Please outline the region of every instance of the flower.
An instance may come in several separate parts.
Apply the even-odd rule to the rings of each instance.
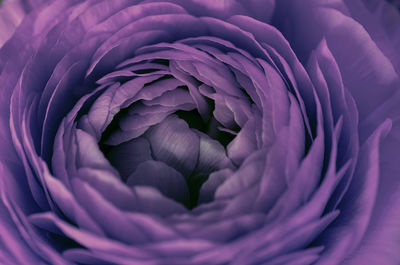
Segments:
[[[34,2],[25,7],[18,2],[6,3],[14,19],[4,15],[0,24],[4,44],[0,50],[0,162],[0,259],[2,264],[381,264],[399,264],[399,215],[400,189],[398,176],[399,134],[399,66],[400,16],[390,3],[375,0],[309,1],[288,0],[212,1],[57,0]]]

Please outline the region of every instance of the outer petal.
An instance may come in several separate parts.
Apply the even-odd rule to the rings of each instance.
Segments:
[[[324,37],[328,46],[337,62],[342,75],[344,84],[349,90],[355,99],[358,107],[361,121],[371,115],[378,107],[383,105],[399,90],[400,84],[399,77],[394,64],[389,58],[394,58],[386,53],[376,41],[376,36],[369,31],[349,14],[347,6],[341,1],[331,1],[327,2],[316,0],[306,2],[293,0],[287,0],[280,3],[276,16],[275,23],[291,43],[296,53],[303,61],[307,60],[311,52]],[[362,131],[362,140],[366,139],[385,118],[375,121],[374,126]]]
[[[360,156],[355,173],[354,178],[350,186],[339,207],[341,214],[334,224],[324,233],[321,240],[324,245],[328,246],[327,250],[317,264],[331,264],[332,261],[339,263],[356,248],[364,235],[373,214],[373,210],[377,193],[377,188],[379,184],[379,145],[381,137],[387,135],[391,127],[391,122],[386,120],[367,141],[362,147],[360,151]],[[385,264],[383,261],[376,264]]]
[[[265,22],[269,22],[271,20],[275,7],[275,0],[223,0],[219,1],[211,0],[166,0],[178,4],[182,6],[192,14],[198,16],[209,16],[218,18],[225,19],[233,15],[238,15],[238,14],[250,16],[258,19]],[[160,1],[165,2],[165,0],[148,0],[144,2],[152,1],[153,2]]]
[[[25,12],[23,8],[18,1],[7,1],[0,5],[0,49],[5,42],[9,39],[14,32],[16,28],[21,22],[24,16],[25,16]]]
[[[400,167],[398,161],[400,154],[400,120],[394,120],[391,133],[382,141],[380,149],[381,154],[379,160],[381,165],[380,172],[380,179],[375,206],[371,215],[372,218],[365,235],[358,250],[343,263],[346,265],[353,265],[364,264],[368,265],[377,264],[382,264],[395,265],[400,263],[400,257],[399,253],[400,245],[400,228],[399,223],[400,217],[399,213],[400,197]]]

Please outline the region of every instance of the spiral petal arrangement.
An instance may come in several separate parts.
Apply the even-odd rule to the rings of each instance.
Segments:
[[[380,142],[390,131],[392,123],[382,112],[369,116],[399,86],[397,58],[391,61],[372,53],[371,60],[383,68],[381,77],[388,81],[382,92],[372,92],[378,84],[358,81],[354,76],[353,65],[343,68],[345,57],[330,39],[344,37],[343,31],[334,30],[314,43],[313,50],[305,44],[294,49],[291,43],[303,43],[300,35],[288,35],[291,42],[271,23],[274,9],[281,10],[285,4],[276,5],[271,1],[221,1],[221,6],[211,1],[158,1],[106,0],[66,1],[46,1],[27,15],[12,37],[0,50],[1,117],[0,122],[1,169],[0,188],[0,259],[6,264],[185,264],[340,264],[358,248],[370,225],[379,199],[380,167]],[[329,19],[338,18],[331,9],[318,12],[318,17],[325,12],[325,24],[318,25],[317,33],[330,26]],[[377,94],[371,105],[360,106],[364,93]],[[343,14],[342,28],[362,35],[365,31],[351,31],[357,25],[346,24]],[[283,17],[274,17],[278,25],[285,25]],[[311,18],[298,28],[309,26]],[[392,105],[399,101],[395,95]]]

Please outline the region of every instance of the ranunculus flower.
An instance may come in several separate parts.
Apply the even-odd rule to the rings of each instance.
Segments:
[[[164,0],[86,0],[27,1],[23,3],[9,0],[0,10],[0,213],[0,264],[9,264],[297,264],[396,265],[400,263],[400,16],[394,5],[378,0]]]

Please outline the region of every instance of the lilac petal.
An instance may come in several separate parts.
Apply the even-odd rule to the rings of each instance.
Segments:
[[[144,213],[128,213],[127,216],[130,221],[135,224],[142,229],[145,230],[150,239],[154,241],[168,240],[172,240],[178,238],[180,236],[177,232],[173,226],[164,219],[160,217],[155,216]]]
[[[78,147],[76,144],[76,134],[72,134],[71,143],[67,143],[71,149],[67,151],[66,167],[70,179],[77,177],[81,178],[92,185],[91,186],[95,188],[112,203],[122,209],[133,210],[137,209],[137,205],[131,202],[135,201],[135,199],[128,187],[121,181],[118,173],[105,158],[98,148],[97,144],[90,146],[91,139],[93,138],[82,131],[80,132],[81,140],[87,139],[89,144],[90,150],[95,151],[91,154],[83,154],[84,158],[83,162],[90,167],[83,167],[77,168],[78,160],[77,162],[78,155],[76,155]],[[79,148],[82,150],[82,143]]]
[[[80,168],[77,172],[76,176],[86,182],[90,184],[91,187],[104,196],[107,201],[110,202],[119,208],[128,211],[136,211],[140,208],[138,204],[135,203],[136,199],[135,196],[127,186],[120,179],[116,177],[114,173],[107,170],[102,169],[84,168]]]
[[[41,45],[39,51],[34,58],[30,73],[34,81],[44,82],[48,80],[43,92],[40,104],[39,120],[41,121],[44,117],[45,111],[49,104],[50,96],[54,97],[54,89],[61,79],[65,72],[70,66],[79,61],[83,61],[88,62],[92,53],[96,47],[100,44],[97,40],[101,39],[105,36],[88,37],[83,44],[79,44],[88,29],[112,13],[124,7],[127,3],[116,3],[111,7],[106,3],[96,5],[93,1],[89,4],[82,4],[74,8],[73,12],[66,12],[69,17],[56,26],[61,30],[54,30],[50,32]],[[37,83],[31,84],[34,91],[45,86]],[[81,88],[75,96],[81,95],[86,91],[81,87],[74,85],[74,88]],[[52,14],[50,9],[50,14],[43,15],[40,19],[46,18]],[[43,61],[47,61],[46,68],[43,68]],[[41,69],[37,74],[34,70]],[[67,104],[59,104],[62,106]]]
[[[192,62],[193,66],[201,77],[202,80],[207,80],[205,83],[213,87],[218,91],[223,91],[223,92],[233,96],[242,97],[244,96],[235,80],[234,75],[227,69],[225,65],[220,65],[215,62],[212,63],[215,65],[208,65],[203,63],[197,62]]]
[[[200,84],[202,85],[198,86],[198,89],[201,95],[205,96],[209,98],[214,98],[214,95],[216,92],[214,88],[205,84]]]
[[[42,209],[49,209],[49,202],[46,197],[41,186],[42,179],[36,177],[34,169],[29,165],[29,159],[26,154],[26,151],[23,144],[24,135],[20,136],[18,132],[23,130],[21,130],[22,125],[13,120],[19,118],[19,114],[15,113],[17,108],[18,107],[14,106],[18,104],[16,99],[18,96],[20,90],[18,88],[14,93],[11,99],[11,103],[10,110],[11,116],[9,125],[11,136],[12,141],[16,152],[20,158],[20,163],[23,165],[29,187],[35,201]],[[33,101],[30,107],[32,109],[36,105]],[[29,110],[25,110],[25,112]]]
[[[173,110],[169,109],[168,111],[156,113],[131,115],[123,117],[119,120],[119,126],[121,131],[126,131],[124,132],[137,130],[141,128],[147,128],[153,125],[155,125],[161,122],[168,116],[173,113]]]
[[[322,239],[327,248],[323,256],[317,264],[328,264],[334,259],[340,262],[358,246],[366,230],[371,219],[376,198],[379,179],[379,145],[380,139],[388,133],[391,127],[391,122],[387,121],[381,125],[362,147],[360,151],[360,155],[354,178],[343,200],[339,206],[342,210],[342,214],[338,219],[336,225],[331,226]]]
[[[138,263],[142,265],[149,265],[154,264],[154,260],[147,260],[139,258],[135,258],[133,262],[132,258],[128,258],[123,256],[112,253],[105,253],[101,251],[91,251],[81,248],[74,249],[69,249],[63,252],[63,256],[68,259],[79,264],[91,264],[95,265],[100,264],[113,264],[128,265],[132,265],[132,262]]]
[[[16,226],[8,212],[2,200],[0,202],[0,212],[1,216],[0,221],[0,233],[2,236],[0,243],[1,248],[0,253],[0,259],[3,263],[2,256],[4,256],[14,260],[14,262],[18,262],[18,264],[22,264],[27,265],[33,262],[39,262],[40,257],[35,254],[26,242],[24,242],[24,238],[20,234]],[[1,187],[2,192],[4,187]]]
[[[277,256],[286,254],[303,247],[309,244],[315,236],[328,226],[337,216],[339,212],[335,212],[320,219],[315,220],[309,223],[300,225],[292,220],[288,220],[275,224],[274,226],[266,225],[250,234],[228,244],[219,245],[205,253],[201,253],[196,256],[196,261],[200,263],[208,263],[211,261],[217,261],[220,263],[235,261],[235,264],[242,264],[248,260],[254,259],[253,263],[258,264],[262,264]]]
[[[136,186],[131,188],[136,197],[136,204],[140,205],[141,211],[145,213],[152,214],[157,213],[157,215],[163,217],[175,214],[182,214],[187,212],[187,209],[181,204],[173,200],[168,198],[163,195],[157,190],[151,187],[145,186]]]
[[[226,218],[228,219],[245,214],[250,214],[253,212],[253,208],[254,202],[257,198],[257,196],[258,188],[256,184],[254,184],[239,193],[229,201],[225,208],[223,209],[222,214],[222,218]]]
[[[350,166],[349,170],[335,193],[332,197],[327,209],[335,209],[346,191],[351,180],[355,167],[359,147],[357,143],[359,142],[358,130],[358,109],[351,95],[344,87],[339,68],[324,39],[310,58],[310,62],[314,61],[314,70],[310,69],[310,75],[314,80],[317,93],[321,101],[321,105],[326,120],[325,125],[325,131],[328,140],[332,137],[332,126],[343,116],[343,126],[341,136],[338,145],[338,152],[342,155],[338,158],[337,167],[341,167],[350,160],[354,160]],[[326,152],[330,152],[331,147],[328,141],[326,148]],[[366,132],[362,132],[364,135]]]
[[[106,144],[112,146],[114,146],[122,144],[131,140],[142,136],[147,131],[149,127],[145,126],[145,127],[138,128],[131,130],[125,131],[121,130],[117,130],[112,133],[104,142]]]
[[[299,166],[299,162],[303,157],[305,150],[305,133],[304,122],[298,102],[292,94],[289,94],[290,105],[289,110],[289,125],[288,137],[287,141],[289,149],[287,150],[287,154],[286,158],[287,160],[286,171],[285,173],[288,185],[292,182],[291,176],[293,176],[297,170]],[[318,124],[317,128],[318,134],[323,134],[318,129],[321,129],[322,124]],[[320,119],[318,122],[323,123]],[[317,117],[319,113],[318,112]]]
[[[166,257],[170,256],[174,257],[179,256],[192,256],[200,252],[204,252],[209,250],[215,247],[216,243],[208,240],[200,239],[188,239],[184,240],[179,239],[175,240],[156,242],[145,247],[144,249],[155,251],[158,255]]]
[[[162,161],[182,173],[186,178],[190,176],[196,165],[199,154],[199,137],[192,131],[191,131],[186,123],[175,116],[170,116],[162,122],[154,127],[149,131],[147,136],[152,148],[153,156],[158,160]]]
[[[146,62],[151,60],[160,59],[168,60],[172,62],[183,64],[182,66],[188,66],[185,62],[189,61],[190,62],[194,60],[209,62],[212,60],[208,55],[201,52],[191,47],[177,43],[170,44],[166,43],[160,43],[141,47],[143,48],[138,49],[136,56],[123,62],[117,67],[125,67],[132,64]],[[195,74],[198,72],[190,73],[191,74]]]
[[[214,118],[219,122],[225,127],[229,129],[234,129],[235,125],[234,115],[231,110],[226,106],[224,98],[218,94],[215,94],[214,96],[215,108],[213,112]]]
[[[196,168],[195,170],[197,174],[203,174],[207,175],[216,170],[227,168],[234,168],[232,163],[226,154],[225,148],[217,141],[211,138],[207,135],[200,132],[196,131],[199,136],[200,141],[199,150],[199,156]]]
[[[116,70],[104,76],[95,82],[100,85],[106,84],[126,81],[132,78],[142,76],[149,76],[155,74],[159,74],[168,75],[168,66],[160,64],[148,62],[141,62],[135,65],[126,67],[119,70]]]
[[[322,113],[323,111],[325,133],[329,139],[331,135],[337,118],[335,114],[339,114],[336,108],[338,108],[336,104],[335,105],[330,101],[335,99],[331,94],[335,94],[334,89],[336,90],[338,86],[333,86],[330,92],[326,78],[319,65],[317,55],[323,56],[326,52],[329,57],[329,50],[326,46],[326,42],[322,41],[321,44],[321,54],[317,54],[315,53],[310,56],[308,70],[311,78],[313,82],[316,89],[316,93],[321,103]],[[337,93],[336,97],[343,96],[343,93]],[[340,99],[339,104],[344,104]],[[335,106],[335,110],[333,110],[332,106]],[[340,79],[336,81],[340,82]]]
[[[151,254],[145,250],[123,244],[122,242],[116,241],[110,238],[101,237],[97,235],[91,233],[75,227],[61,219],[57,218],[53,213],[47,212],[36,214],[30,217],[31,222],[36,223],[39,225],[44,225],[44,224],[48,227],[52,225],[62,233],[89,249],[96,250],[100,251],[104,253],[111,253],[118,254],[125,257],[133,259],[135,258],[139,259],[146,258],[150,258]]]
[[[135,171],[131,174],[127,180],[127,184],[131,186],[149,186],[153,187],[157,189],[166,196],[174,199],[179,202],[183,203],[188,202],[189,198],[189,192],[186,183],[185,179],[179,172],[163,163],[158,161],[148,160],[138,165]]]
[[[267,78],[261,69],[249,59],[239,54],[235,53],[230,53],[232,59],[242,66],[244,69],[235,74],[241,73],[243,75],[239,75],[241,82],[245,82],[245,87],[250,87],[246,91],[250,97],[255,103],[255,104],[261,108],[265,103],[263,102],[265,97],[263,93],[265,93],[265,88],[268,84]]]
[[[215,193],[215,199],[221,199],[232,198],[239,194],[245,190],[250,188],[256,184],[259,180],[263,172],[264,168],[265,151],[260,150],[256,152],[253,152],[243,163],[239,169],[218,187]]]
[[[135,34],[146,34],[147,31],[156,31],[161,32],[162,38],[156,42],[160,42],[163,38],[168,37],[168,33],[177,29],[171,27],[167,31],[168,24],[174,21],[169,20],[173,16],[186,22],[179,25],[181,34],[186,33],[188,24],[196,23],[192,17],[185,14],[185,11],[180,7],[174,4],[166,3],[156,4],[150,3],[148,4],[136,5],[116,14],[102,24],[99,24],[97,29],[93,30],[98,34],[105,31],[111,32],[112,34],[96,51],[93,58],[93,62],[88,71],[87,76],[91,75],[97,65],[105,55],[113,49],[122,40],[133,43],[138,42],[144,42],[140,46],[153,43],[145,38],[142,39],[132,38]],[[127,54],[128,50],[123,51],[126,55],[120,59],[132,57],[138,45]],[[104,65],[111,70],[114,65]],[[103,69],[105,73],[107,69]]]
[[[274,14],[275,8],[275,0],[251,0],[249,1],[239,0],[240,2],[245,3],[244,5],[249,11],[251,15],[249,16],[264,22],[269,23],[272,18]]]
[[[9,39],[14,32],[17,27],[21,22],[25,14],[24,8],[21,5],[20,1],[7,1],[0,6],[0,49],[5,42]]]
[[[204,121],[209,119],[210,109],[208,104],[205,99],[200,93],[198,90],[197,86],[197,82],[193,77],[189,75],[179,67],[179,66],[175,61],[171,61],[170,64],[170,69],[171,73],[175,78],[180,80],[186,84],[186,85],[189,89],[190,94],[195,102],[197,107],[197,109]]]
[[[363,1],[358,0],[354,1],[344,1],[352,16],[352,18],[356,20],[366,29],[373,40],[385,55],[392,63],[398,74],[400,70],[400,54],[396,48],[400,42],[400,32],[397,26],[400,22],[400,16],[396,7],[385,1]]]
[[[127,179],[130,174],[135,171],[136,167],[141,163],[148,160],[152,160],[151,154],[150,145],[148,141],[144,138],[138,138],[114,147],[111,150],[106,156],[114,167],[116,168],[123,179]]]
[[[257,39],[256,45],[258,50],[261,50],[264,55],[267,51],[268,55],[261,56],[273,65],[277,65],[282,72],[286,80],[291,84],[296,96],[299,100],[301,109],[304,117],[308,117],[312,122],[315,105],[313,101],[313,89],[312,84],[304,68],[298,59],[285,38],[278,30],[270,25],[261,22],[249,17],[239,16],[234,16],[228,21],[233,24],[231,28],[238,27],[243,31],[246,30],[253,33],[254,39],[251,38],[247,41],[255,42]],[[308,121],[306,118],[306,127],[309,131],[310,126]],[[262,47],[259,47],[259,42],[262,42]],[[239,30],[235,28],[234,30]]]
[[[31,44],[37,42],[39,38],[42,39],[59,20],[57,19],[66,18],[64,17],[71,12],[70,6],[74,4],[72,0],[69,2],[62,2],[47,4],[41,7],[27,15],[8,42],[3,46],[0,52],[2,59],[0,65],[0,69],[3,70],[3,68],[10,58],[15,58],[16,51],[29,51],[29,52],[19,57],[15,63],[17,63],[5,67],[8,68],[17,66],[19,69],[15,74],[19,75],[22,68],[19,62],[20,58],[25,64],[34,47],[25,44],[29,43]]]
[[[119,240],[125,243],[131,244],[147,242],[148,238],[144,231],[140,229],[130,222],[125,213],[114,206],[98,193],[94,188],[90,187],[88,183],[75,178],[72,183],[77,199],[86,210],[89,215],[93,217],[109,237]]]
[[[192,98],[188,91],[182,88],[176,88],[176,89],[163,93],[162,95],[152,100],[148,101],[143,101],[144,104],[148,106],[159,105],[169,107],[175,107],[181,105],[185,105],[190,104],[194,105],[193,99]]]
[[[244,66],[233,60],[231,56],[235,54],[239,56],[243,56],[247,59],[251,61],[252,63],[256,63],[256,59],[245,49],[240,48],[234,45],[230,40],[226,39],[222,39],[218,37],[214,36],[206,35],[208,36],[201,36],[186,38],[179,41],[185,44],[210,54],[214,57],[219,61],[242,72],[244,71]]]
[[[184,84],[178,80],[173,78],[166,78],[168,79],[163,79],[156,81],[152,84],[145,86],[135,97],[135,101],[137,101],[141,99],[148,101],[152,100],[155,98],[160,96],[168,91],[174,90],[175,89],[179,86],[183,86]]]
[[[75,168],[73,167],[77,166],[74,164],[75,158],[69,159],[71,158],[71,154],[75,155],[76,151],[76,143],[73,143],[73,138],[74,137],[73,131],[75,128],[74,123],[79,112],[85,104],[95,99],[107,86],[101,86],[96,89],[90,93],[82,97],[78,102],[63,120],[59,125],[59,128],[55,138],[54,143],[52,162],[52,168],[55,175],[59,179],[69,188],[70,186],[69,181],[70,175],[74,175],[76,172],[68,170]],[[93,131],[92,127],[87,123],[86,126],[88,131]],[[71,162],[74,166],[70,167]],[[80,122],[80,126],[84,123]]]
[[[70,15],[72,11],[68,4],[73,4],[72,1],[68,3],[50,3],[32,12],[22,24],[18,31],[21,30],[22,35],[20,34],[15,35],[18,42],[17,39],[23,36],[30,36],[28,41],[24,41],[23,43],[30,43],[33,45],[25,45],[25,49],[30,49],[30,54],[35,54],[28,59],[25,59],[22,85],[27,93],[37,92],[39,93],[44,92],[45,97],[48,99],[51,94],[51,91],[41,91],[45,85],[55,67],[59,61],[71,48],[70,42],[62,47],[58,47],[60,53],[49,56],[48,52],[55,45],[55,41],[60,33],[57,31],[52,31],[48,35],[48,31],[54,27],[56,23]],[[41,103],[39,115],[44,116],[45,112]],[[56,83],[64,73],[58,73],[58,78],[55,79]],[[3,47],[2,52],[7,52],[7,47]],[[40,48],[36,47],[38,45],[37,41],[41,43]],[[68,69],[71,64],[68,64],[64,70]],[[76,36],[76,39],[70,40],[73,42],[80,37]],[[15,43],[11,44],[16,48]],[[70,58],[70,56],[65,56],[65,58]],[[47,64],[42,64],[44,60]],[[52,82],[54,89],[55,84]],[[12,53],[14,57],[16,53]]]
[[[306,250],[302,250],[298,251],[288,254],[280,256],[274,259],[269,262],[271,265],[305,265],[312,264],[316,261],[317,261],[320,256],[319,254],[323,249],[323,247],[316,247],[312,248],[307,248]]]
[[[203,16],[215,17],[224,20],[230,17],[230,16],[240,14],[249,16],[254,17],[262,21],[267,22],[271,20],[274,13],[275,4],[275,0],[253,0],[249,1],[241,0],[233,0],[220,2],[216,2],[211,0],[201,1],[197,1],[199,0],[189,2],[184,0],[168,0],[168,2],[178,3],[178,4],[186,9],[190,13],[200,17]],[[154,0],[146,0],[145,2],[149,1],[154,2]],[[156,0],[156,2],[163,1],[165,0]]]
[[[233,171],[229,169],[221,169],[221,170],[214,172],[210,174],[207,180],[202,186],[199,193],[199,204],[204,203],[210,202],[214,200],[214,195],[218,187],[229,177],[233,174]]]
[[[251,108],[250,102],[246,100],[242,100],[232,97],[225,97],[225,102],[227,107],[232,111],[234,118],[235,121],[241,128],[245,126],[246,121],[250,119],[253,115]]]
[[[283,40],[282,46],[286,49],[280,51],[278,47],[273,47],[263,42],[263,46],[267,50],[275,62],[277,68],[289,89],[297,98],[302,112],[308,134],[311,136],[314,128],[312,126],[315,119],[315,102],[313,101],[314,97],[314,87],[303,65],[299,62],[296,54],[289,48],[285,44],[287,40]],[[281,37],[280,32],[277,36]]]
[[[138,76],[133,72],[128,70],[122,69],[124,70],[118,70],[107,74],[98,80],[97,79],[96,84],[102,85],[110,83],[118,83],[125,80],[132,78],[135,76]]]
[[[176,3],[183,7],[187,10],[192,14],[196,16],[210,16],[217,17],[223,19],[227,18],[233,14],[241,13],[242,14],[248,14],[248,11],[246,9],[249,3],[243,4],[238,1],[233,0],[221,2],[221,3],[210,0],[200,1],[190,1],[190,2],[183,0],[173,0],[175,1],[167,0],[170,2]],[[158,2],[161,0],[157,0],[154,2]],[[148,2],[149,0],[144,1]],[[152,2],[155,0],[151,0]]]
[[[163,31],[168,34],[169,38],[163,40],[170,42],[176,39],[182,39],[180,38],[196,35],[203,35],[205,30],[204,27],[197,18],[186,14],[182,14],[182,10],[177,10],[176,12],[172,11],[172,14],[166,14],[150,15],[134,21],[121,28],[117,31],[100,46],[96,52],[93,61],[97,61],[119,41],[126,38],[130,40],[129,36],[137,33],[155,30],[159,31]],[[131,38],[131,42],[135,40],[135,38]],[[145,14],[139,13],[141,17]],[[146,42],[146,38],[142,41]],[[90,69],[91,69],[95,66],[93,65]],[[88,74],[90,74],[89,70]]]
[[[65,118],[60,124],[58,131],[55,138],[53,151],[52,164],[52,171],[55,176],[60,180],[69,188],[69,179],[67,171],[65,165],[66,167],[66,158],[67,156],[64,149],[63,140],[65,129]]]
[[[400,199],[399,180],[398,176],[399,168],[398,160],[393,158],[398,157],[399,147],[399,138],[400,133],[399,119],[393,121],[393,126],[391,132],[381,141],[378,154],[378,149],[373,150],[371,155],[379,155],[380,166],[379,171],[379,184],[374,208],[371,214],[371,220],[359,247],[351,256],[347,258],[343,264],[348,265],[375,263],[394,265],[400,263],[400,258],[398,254],[399,244],[398,240],[400,233],[398,222],[399,218],[399,213],[398,208]],[[369,250],[374,248],[374,252]],[[374,159],[373,163],[376,163]]]
[[[236,264],[241,264],[244,260],[248,260],[254,263],[264,263],[273,257],[284,254],[289,253],[296,249],[303,248],[310,244],[316,236],[320,233],[338,216],[339,212],[337,211],[329,214],[318,220],[305,224],[301,227],[290,227],[294,230],[291,231],[282,238],[276,238],[276,241],[271,242],[273,245],[273,247],[267,247],[266,248],[264,244],[268,241],[263,241],[269,237],[266,237],[257,242],[255,247],[246,248],[246,250],[241,253],[239,258],[235,260]]]
[[[288,183],[285,177],[285,173],[288,163],[290,163],[287,158],[291,146],[288,145],[287,138],[291,137],[289,127],[286,130],[282,129],[272,146],[271,146],[267,156],[260,161],[265,169],[261,173],[263,175],[258,186],[258,194],[254,204],[255,209],[267,212],[274,205],[281,195],[287,188]]]
[[[114,116],[119,112],[121,108],[128,107],[132,102],[129,100],[135,95],[143,88],[145,84],[156,80],[163,75],[152,75],[154,76],[136,78],[129,81],[120,86],[116,84],[112,86],[104,93],[99,97],[91,107],[88,114],[89,120],[91,124],[95,130],[97,139],[100,140],[101,134],[105,129],[111,122]]]
[[[203,238],[206,240],[221,242],[228,242],[241,235],[254,231],[258,229],[264,225],[265,220],[265,216],[261,214],[253,214],[249,215],[242,215],[235,218],[230,218],[206,225],[204,225],[188,233],[188,237],[193,238]]]
[[[288,164],[292,166],[285,172],[288,188],[280,197],[268,214],[268,218],[281,218],[284,216],[288,216],[294,211],[299,208],[301,204],[309,200],[309,198],[313,193],[319,182],[322,170],[325,148],[325,134],[323,120],[323,115],[318,97],[316,98],[317,108],[317,134],[306,156],[302,159],[298,156],[302,156],[304,150],[304,146],[297,146],[300,149],[293,148],[286,157],[289,157]],[[299,113],[299,109],[293,98],[291,96],[291,124],[289,133],[299,133],[295,130],[302,127],[299,123],[298,117]],[[337,127],[332,140],[332,144],[335,148],[337,145],[337,141],[340,135],[341,123],[338,123]],[[330,159],[331,163],[333,164],[336,158],[336,153],[332,153]],[[334,147],[331,151],[337,151]],[[324,202],[321,198],[320,203]],[[296,161],[294,164],[292,160]],[[295,143],[293,147],[297,145]]]
[[[58,180],[52,176],[46,171],[44,175],[46,183],[46,187],[49,191],[51,197],[62,212],[71,220],[77,223],[77,225],[81,228],[100,235],[104,235],[103,231],[100,229],[96,223],[78,203],[73,194]]]
[[[71,66],[65,73],[65,74],[57,85],[51,97],[47,106],[46,113],[44,120],[43,128],[42,133],[42,155],[46,158],[50,155],[48,150],[51,149],[46,139],[50,139],[56,132],[57,128],[54,123],[56,123],[60,121],[64,115],[70,108],[75,98],[72,98],[71,87],[76,86],[80,82],[82,77],[80,74],[85,67],[86,67],[85,62],[79,61]]]
[[[359,129],[360,135],[360,139],[365,140],[376,128],[380,124],[386,119],[389,118],[393,120],[397,120],[400,115],[400,109],[398,106],[398,102],[400,102],[400,90],[397,90],[396,93],[386,100],[385,103],[380,106],[370,113],[366,119],[360,121]]]
[[[279,207],[281,203],[285,204],[289,199],[286,198],[286,194],[295,195],[297,190],[311,192],[315,181],[320,178],[318,174],[312,182],[309,177],[306,181],[299,181],[302,183],[310,184],[312,188],[298,189],[299,186],[291,183],[300,180],[294,180],[295,175],[299,170],[299,162],[304,154],[304,127],[301,112],[297,102],[293,95],[289,94],[290,104],[289,124],[285,127],[281,129],[270,149],[267,156],[266,162],[267,166],[259,186],[259,193],[255,203],[255,207],[264,211],[269,210],[269,217],[274,214],[275,210]],[[317,126],[318,130],[318,135],[322,135],[322,119],[320,110],[317,115],[320,119]],[[294,202],[287,204],[292,206],[304,199],[296,198]],[[313,159],[309,162],[316,166],[318,172],[318,165]],[[305,176],[312,173],[306,171]],[[320,146],[324,142],[319,141]],[[294,189],[290,193],[288,189]]]
[[[161,3],[145,3],[137,4],[136,1],[120,1],[126,6],[115,12],[109,17],[93,27],[92,30],[93,34],[100,34],[106,32],[116,32],[130,23],[137,20],[150,15],[173,14],[181,14],[186,13],[184,9],[180,6],[173,3],[169,3],[165,2]],[[104,5],[105,4],[109,6],[105,7],[98,7],[106,9],[115,8],[116,3],[111,4],[106,2],[100,2]]]
[[[264,60],[259,60],[259,64],[260,63],[268,79],[270,90],[270,96],[272,100],[269,100],[271,106],[271,110],[268,109],[264,110],[263,116],[268,116],[268,113],[271,112],[270,117],[274,133],[273,134],[278,133],[281,128],[287,125],[289,118],[289,106],[288,89],[284,79],[276,69]],[[267,131],[266,127],[271,127],[267,125],[263,126],[264,131]],[[264,140],[265,143],[269,141]]]
[[[38,258],[43,258],[43,259],[55,264],[65,265],[69,265],[71,263],[61,258],[59,253],[55,251],[52,247],[39,236],[25,214],[21,210],[17,205],[8,199],[6,194],[2,191],[1,202],[0,206],[3,204],[7,209],[9,215],[12,219],[14,223],[13,226],[18,232],[17,239],[20,235],[28,246],[29,245],[30,250],[34,251]],[[23,253],[30,254],[26,250],[22,249]],[[25,246],[24,244],[20,244],[17,248]],[[13,243],[16,241],[12,241]],[[36,257],[33,258],[36,259]]]
[[[327,45],[326,41],[324,38],[317,48],[313,56],[311,56],[310,60],[316,60],[317,66],[320,72],[319,81],[317,84],[325,81],[327,88],[315,87],[321,101],[321,106],[323,109],[325,119],[332,119],[333,123],[336,123],[341,116],[343,116],[344,128],[345,131],[349,131],[349,135],[346,135],[347,141],[344,145],[347,145],[352,142],[357,141],[353,131],[357,131],[358,115],[357,107],[351,99],[352,97],[344,87],[339,67]],[[321,80],[322,77],[325,80]],[[330,106],[330,109],[326,108]],[[330,125],[328,128],[332,128]]]
[[[163,41],[171,39],[169,33],[162,30],[149,30],[141,32],[135,32],[128,37],[121,39],[116,43],[112,43],[112,45],[105,50],[100,56],[96,57],[88,69],[85,77],[91,79],[96,79],[101,76],[111,71],[125,59],[134,56],[135,50],[142,46]]]
[[[254,118],[248,120],[245,125],[240,131],[233,141],[227,146],[227,152],[230,159],[237,165],[241,165],[246,158],[257,149],[257,144],[255,138],[255,129],[256,123],[258,119]]]
[[[399,78],[391,62],[379,48],[363,26],[350,17],[335,9],[328,7],[317,7],[313,6],[309,7],[302,6],[302,8],[309,8],[313,11],[305,16],[303,12],[295,12],[297,16],[290,16],[290,24],[294,23],[298,25],[297,32],[299,37],[289,36],[289,39],[294,43],[294,47],[302,47],[303,51],[296,51],[307,56],[311,51],[322,38],[326,38],[329,47],[339,66],[343,79],[344,84],[350,91],[357,102],[361,121],[393,95],[399,83]],[[311,33],[308,29],[309,25],[318,25]],[[343,49],[343,40],[349,44]],[[290,7],[295,8],[301,4],[296,3]],[[281,13],[282,18],[287,16]],[[382,88],[377,91],[376,87]],[[296,23],[301,20],[301,24]]]
[[[7,187],[7,192],[13,195],[13,201],[18,205],[20,205],[22,211],[26,213],[32,212],[40,210],[39,206],[36,203],[31,193],[29,185],[26,180],[26,176],[23,167],[17,163],[14,163],[9,160],[6,166],[4,162],[0,162],[0,170],[2,177],[0,184],[0,186]]]
[[[78,149],[77,152],[76,165],[79,169],[79,167],[87,167],[92,168],[103,169],[107,170],[111,172],[115,172],[118,177],[118,173],[115,170],[111,165],[99,148],[98,144],[95,138],[83,131],[79,129],[75,130],[76,136],[76,144]]]
[[[128,108],[128,114],[131,115],[142,115],[144,116],[150,114],[155,114],[167,112],[174,108],[170,107],[158,105],[150,106],[143,104],[143,102],[138,102]],[[184,110],[191,110],[193,109],[188,109],[184,108]]]
[[[138,58],[141,58],[140,55],[144,55],[144,58],[149,58],[148,55],[155,56],[162,58],[168,59],[177,61],[179,63],[184,63],[185,66],[188,62],[192,66],[191,69],[194,69],[190,62],[201,62],[207,64],[212,64],[214,63],[222,67],[222,65],[220,62],[216,61],[208,54],[196,48],[189,45],[184,44],[181,40],[177,40],[176,42],[172,43],[168,43],[164,42],[142,47],[137,52]],[[132,58],[133,61],[137,60],[136,58]]]

